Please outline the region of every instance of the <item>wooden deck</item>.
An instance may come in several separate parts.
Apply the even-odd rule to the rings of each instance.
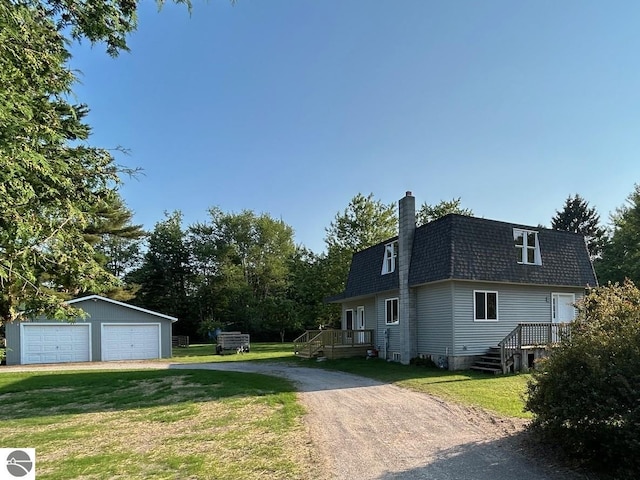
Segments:
[[[327,329],[325,330],[308,330],[294,341],[294,355],[304,358],[313,358],[322,357],[330,359],[357,357],[361,356],[365,357],[368,351],[373,348],[374,330],[339,330]]]
[[[571,332],[570,328],[570,324],[566,323],[521,323],[498,344],[500,351],[500,357],[502,372],[507,373],[513,365],[515,370],[526,370],[526,363],[524,359],[528,351],[541,350],[548,350],[559,343],[564,338],[570,336]]]

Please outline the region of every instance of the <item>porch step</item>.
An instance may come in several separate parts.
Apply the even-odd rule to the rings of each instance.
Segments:
[[[479,371],[489,373],[498,374],[502,374],[501,356],[499,347],[490,347],[486,354],[484,355],[469,368],[472,370]]]

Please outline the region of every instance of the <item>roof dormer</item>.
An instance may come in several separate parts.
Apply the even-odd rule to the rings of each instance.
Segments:
[[[396,267],[398,251],[398,241],[396,240],[385,245],[384,256],[381,274],[383,275],[395,272]]]
[[[542,261],[540,251],[540,247],[538,239],[538,232],[519,228],[513,228],[513,236],[515,244],[516,259],[518,263],[529,265],[542,265]]]

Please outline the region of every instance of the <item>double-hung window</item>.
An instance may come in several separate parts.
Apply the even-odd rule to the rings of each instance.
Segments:
[[[517,262],[522,264],[537,265],[542,265],[542,261],[540,253],[540,248],[538,238],[538,233],[539,232],[515,228],[513,230],[513,236],[515,243],[515,252]]]
[[[392,298],[390,299],[386,299],[385,304],[385,324],[397,324],[399,320],[398,313],[399,315],[399,307],[398,298]]]
[[[474,321],[498,321],[498,293],[495,291],[480,291],[476,290],[474,293]]]
[[[382,269],[382,275],[394,272],[396,267],[396,261],[398,253],[398,242],[394,241],[385,245],[385,251]]]

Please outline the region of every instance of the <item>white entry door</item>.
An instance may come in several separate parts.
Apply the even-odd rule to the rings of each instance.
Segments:
[[[365,311],[364,306],[358,306],[357,309],[356,330],[365,330]],[[365,336],[364,332],[360,332],[362,333],[358,333],[358,343],[363,344],[365,341]]]
[[[154,323],[147,324],[102,324],[102,339],[101,343],[102,353],[101,357],[103,361],[152,359],[160,358],[160,324]]]
[[[552,293],[552,323],[567,323],[574,320],[576,313],[574,305],[575,301],[575,294],[559,293]]]
[[[35,323],[31,324],[21,324],[21,364],[80,362],[90,361],[90,324],[40,324]]]
[[[576,311],[574,306],[575,300],[575,294],[557,293],[552,293],[552,323],[568,323],[575,319]],[[560,331],[560,327],[556,328],[553,328],[551,341],[555,342],[559,342],[562,337]]]

